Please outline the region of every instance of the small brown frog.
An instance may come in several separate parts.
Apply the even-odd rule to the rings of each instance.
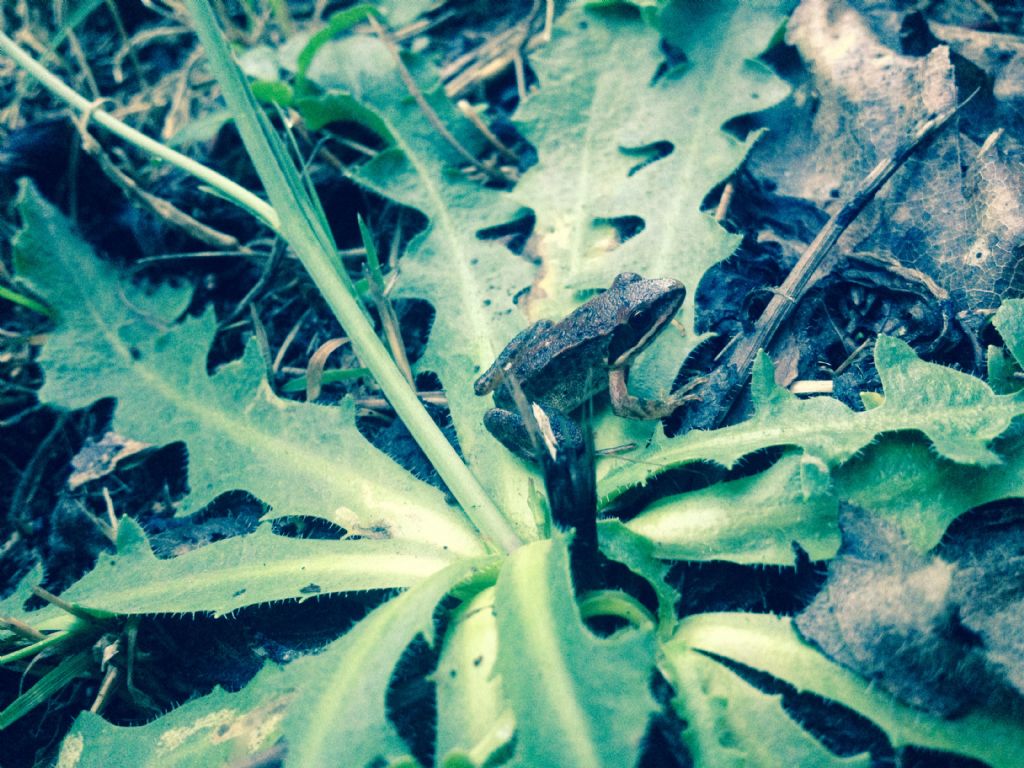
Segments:
[[[629,394],[627,386],[628,367],[672,320],[685,299],[685,287],[673,278],[647,279],[631,272],[618,275],[608,290],[592,298],[559,322],[541,321],[529,327],[513,338],[489,368],[475,381],[474,390],[478,396],[493,392],[496,407],[485,414],[485,426],[498,440],[515,453],[528,458],[533,456],[532,443],[508,382],[514,379],[529,402],[539,404],[550,418],[555,432],[571,433],[558,439],[579,439],[579,429],[566,414],[607,388],[615,414],[636,419],[655,419],[667,416],[687,400],[686,389],[678,390],[662,401],[645,400]]]

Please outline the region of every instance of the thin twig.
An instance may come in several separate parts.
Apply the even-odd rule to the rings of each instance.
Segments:
[[[392,410],[391,406],[386,399],[378,397],[364,397],[355,399],[356,405],[369,409],[380,410]],[[417,391],[417,397],[423,402],[435,405],[443,406],[447,406],[448,402],[446,394],[442,391]]]
[[[534,0],[533,5],[524,20],[520,23],[521,35],[512,53],[512,60],[516,81],[519,103],[525,102],[528,95],[526,80],[524,55],[534,21],[541,8],[541,0]]]
[[[38,597],[71,615],[89,622],[95,622],[97,618],[76,605],[68,602],[39,586],[32,586],[31,589],[34,595]]]
[[[862,341],[833,372],[833,378],[837,377],[847,370],[861,353],[866,350],[875,339],[872,335]]]
[[[106,672],[89,711],[95,714],[101,714],[106,705],[110,695],[120,676],[120,669],[116,666],[110,666]]]
[[[824,225],[767,305],[750,333],[739,338],[721,362],[694,391],[699,404],[683,411],[682,430],[714,428],[725,417],[747,380],[758,351],[765,348],[783,322],[805,294],[831,267],[829,257],[835,243],[886,182],[924,141],[940,129],[963,105],[959,105],[932,116],[919,125],[912,135],[898,147],[891,156],[879,162],[859,184],[852,195]]]
[[[139,81],[146,86],[151,86],[140,61],[137,48],[130,39],[115,0],[104,0],[107,8],[122,41],[122,47],[115,56],[115,64],[112,68],[115,82],[121,84],[124,79],[122,68],[123,59],[127,55],[130,59]]]
[[[306,318],[310,315],[312,310],[307,309],[299,318],[292,327],[282,342],[276,355],[275,355],[271,369],[275,374],[280,370],[287,352],[297,336]]]
[[[18,635],[24,639],[36,642],[45,639],[46,635],[35,628],[17,619],[10,617],[0,616],[0,626],[6,630]]]
[[[87,124],[94,110],[86,110],[76,122],[81,139],[82,148],[95,159],[103,172],[126,196],[135,200],[155,215],[174,227],[201,241],[213,246],[227,248],[239,248],[239,243],[236,238],[213,228],[195,219],[170,202],[151,193],[141,187],[137,182],[116,166],[98,142],[88,131]]]
[[[116,545],[119,523],[112,498],[108,488],[105,485],[102,489],[102,494],[105,502],[112,542]]]
[[[76,60],[81,70],[82,77],[88,89],[91,93],[94,99],[100,98],[100,90],[88,62],[88,58],[79,40],[77,35],[69,25],[66,32],[66,38],[72,55]],[[64,23],[62,19],[58,23]]]
[[[264,263],[260,276],[242,299],[231,312],[219,325],[223,327],[239,318],[249,305],[253,303],[262,293],[270,282],[282,258],[285,248],[283,241],[277,240],[271,250]]]
[[[174,77],[175,84],[171,90],[171,95],[168,106],[160,131],[161,140],[168,141],[177,133],[179,124],[186,124],[190,117],[190,100],[191,88],[190,83],[192,72],[202,58],[202,49],[196,48],[191,52]]]
[[[721,223],[725,220],[736,188],[731,180],[724,185],[714,216],[716,221]]]
[[[399,50],[392,37],[372,15],[366,17],[375,33],[384,43],[395,62],[399,74],[408,91],[437,133],[462,157],[477,170],[492,179],[506,184],[509,180],[506,176],[493,168],[489,168],[480,163],[473,154],[468,151],[449,130],[428,102],[403,61]]]
[[[457,107],[460,111],[478,130],[493,147],[508,160],[512,163],[518,165],[518,157],[495,135],[468,101],[464,99],[460,99],[457,103]]]

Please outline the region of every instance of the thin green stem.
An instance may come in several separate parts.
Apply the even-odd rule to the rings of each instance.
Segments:
[[[470,520],[491,544],[509,553],[523,542],[431,418],[375,333],[337,256],[337,250],[321,211],[254,99],[248,84],[235,63],[212,10],[206,0],[187,0],[187,6],[212,69],[216,75],[241,137],[272,204],[280,217],[282,234],[294,250],[350,338],[354,350],[364,366],[370,369],[385,396],[455,497]]]
[[[279,231],[279,223],[276,211],[262,199],[245,188],[209,168],[132,128],[101,109],[93,102],[80,95],[42,65],[4,33],[0,31],[0,50],[12,58],[16,63],[40,82],[44,87],[79,113],[89,115],[90,120],[135,146],[183,170],[212,187],[228,199],[249,210],[274,231]]]
[[[58,631],[46,636],[44,639],[18,649],[5,655],[0,656],[0,666],[12,663],[35,655],[46,649],[51,648],[73,638],[74,633],[70,631]]]
[[[48,317],[51,316],[51,311],[44,305],[25,295],[0,285],[0,299],[5,299],[11,302],[22,306],[33,311]]]

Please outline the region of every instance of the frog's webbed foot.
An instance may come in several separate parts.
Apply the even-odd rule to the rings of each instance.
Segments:
[[[692,391],[706,380],[702,378],[692,379],[684,386],[674,391],[665,398],[657,400],[641,398],[629,393],[626,378],[626,372],[624,368],[609,370],[609,393],[614,413],[621,417],[642,420],[656,420],[669,416],[685,403],[701,399]]]
[[[520,457],[530,461],[536,461],[534,443],[524,417],[516,412],[500,408],[493,408],[484,414],[484,424],[488,431],[507,448]],[[535,403],[533,408],[542,408],[547,424],[540,429],[548,435],[547,440],[553,439],[556,447],[573,448],[582,445],[584,440],[582,431],[576,422],[557,409],[539,406]],[[546,439],[543,434],[537,436],[542,450],[546,447]]]

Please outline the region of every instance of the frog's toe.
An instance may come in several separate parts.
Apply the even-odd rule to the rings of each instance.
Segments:
[[[699,391],[709,380],[709,376],[698,376],[691,379],[683,386],[672,393],[671,398],[678,406],[688,403],[703,400],[702,395]]]

